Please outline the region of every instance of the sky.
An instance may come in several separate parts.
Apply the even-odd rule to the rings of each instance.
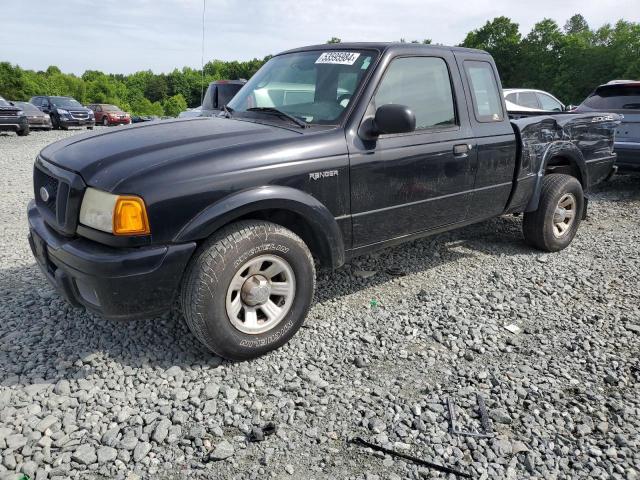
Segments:
[[[640,22],[639,0],[431,0],[97,0],[0,0],[0,61],[8,61],[27,69],[42,70],[54,64],[64,72],[80,74],[89,69],[113,73],[127,73],[150,69],[157,73],[187,66],[199,68],[201,64],[203,2],[206,2],[204,56],[205,62],[215,58],[223,60],[244,60],[259,58],[291,48],[324,42],[335,35],[345,41],[386,41],[431,39],[435,43],[454,45],[462,42],[467,32],[480,27],[494,17],[504,15],[519,23],[521,33],[526,34],[535,23],[545,18],[553,18],[561,27],[574,13],[581,13],[593,28],[622,19]]]

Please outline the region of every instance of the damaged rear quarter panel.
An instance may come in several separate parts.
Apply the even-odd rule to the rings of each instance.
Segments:
[[[528,117],[512,121],[519,143],[520,153],[520,162],[513,195],[508,211],[517,211],[526,206],[526,211],[535,210],[538,204],[542,178],[548,163],[551,159],[562,157],[566,159],[578,169],[581,182],[585,191],[608,175],[615,161],[615,157],[612,153],[615,129],[620,122],[620,117],[615,114],[599,114],[564,114]]]

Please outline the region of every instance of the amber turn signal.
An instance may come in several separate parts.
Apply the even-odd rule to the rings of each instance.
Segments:
[[[141,198],[133,196],[118,196],[114,209],[113,224],[113,234],[118,235],[144,235],[150,233],[150,229],[146,209],[144,202]]]

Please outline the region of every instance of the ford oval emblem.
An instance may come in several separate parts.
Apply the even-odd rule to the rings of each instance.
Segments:
[[[47,202],[50,198],[50,193],[44,186],[39,189],[39,193],[41,198],[43,202]]]

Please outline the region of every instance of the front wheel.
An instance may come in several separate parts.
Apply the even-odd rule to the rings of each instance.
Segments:
[[[543,180],[539,205],[536,211],[525,213],[523,223],[523,233],[526,242],[536,248],[551,252],[559,251],[567,247],[575,236],[582,218],[584,206],[584,197],[581,184],[576,178],[565,174],[551,174],[545,176]]]
[[[244,360],[257,357],[283,345],[296,333],[304,321],[311,303],[315,286],[315,267],[310,253],[305,243],[294,233],[279,225],[262,221],[241,221],[224,228],[205,243],[195,255],[186,271],[181,294],[181,304],[187,325],[196,338],[214,353],[231,360]]]
[[[17,131],[17,135],[20,136],[25,136],[29,135],[30,131],[30,127],[27,125],[25,125],[23,129]]]
[[[102,125],[106,127],[109,126],[109,121],[107,117],[105,115],[102,120]]]

